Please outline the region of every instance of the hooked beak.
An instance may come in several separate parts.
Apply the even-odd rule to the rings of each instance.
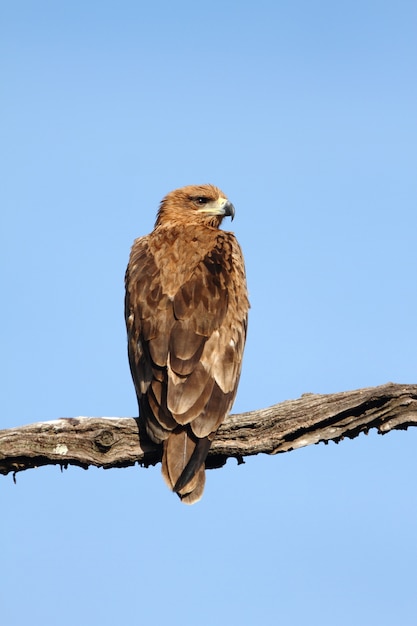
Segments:
[[[224,208],[224,214],[225,216],[229,216],[231,217],[231,221],[233,221],[235,214],[235,209],[233,204],[229,201],[227,201],[223,208]]]
[[[235,214],[235,209],[232,203],[224,197],[220,197],[218,200],[208,203],[203,207],[198,209],[198,213],[205,213],[209,215],[216,216],[230,216],[233,221]]]

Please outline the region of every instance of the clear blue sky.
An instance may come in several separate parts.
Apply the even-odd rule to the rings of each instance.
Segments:
[[[1,118],[1,263],[2,429],[63,416],[135,416],[136,402],[128,368],[123,313],[124,272],[132,240],[151,231],[159,201],[169,190],[187,184],[211,182],[224,190],[237,207],[233,228],[244,250],[252,306],[244,368],[234,412],[264,407],[308,392],[327,393],[391,382],[417,383],[416,294],[417,170],[417,5],[415,1],[241,2],[28,1],[3,3],[0,8]],[[0,612],[3,626],[147,623],[189,626],[222,623],[241,625],[416,626],[417,555],[416,432],[410,431],[311,447],[275,457],[259,456],[208,473],[204,499],[193,507],[184,507],[162,482],[160,468],[111,470],[43,468],[0,479],[2,515]]]

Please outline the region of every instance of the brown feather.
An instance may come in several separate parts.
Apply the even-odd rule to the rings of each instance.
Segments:
[[[216,430],[230,410],[237,390],[246,335],[248,304],[243,258],[238,244],[233,234],[218,229],[223,217],[216,208],[226,204],[224,193],[212,185],[184,187],[171,193],[162,201],[154,231],[149,235],[136,240],[133,245],[126,274],[125,316],[128,335],[128,350],[130,367],[139,403],[140,416],[150,437],[157,443],[164,442],[162,470],[168,485],[187,503],[193,503],[201,497],[205,482],[204,462]],[[201,212],[200,197],[207,199]]]
[[[196,334],[188,320],[178,320],[171,329],[169,345],[170,365],[173,371],[179,375],[190,375],[199,363],[204,347],[206,337]]]
[[[177,377],[172,371],[168,371],[167,407],[171,413],[176,415],[178,420],[180,415],[187,412],[195,403],[207,384],[210,378],[209,372],[203,367],[201,363],[198,363],[190,375],[185,377]]]

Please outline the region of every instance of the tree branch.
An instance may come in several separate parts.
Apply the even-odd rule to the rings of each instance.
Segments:
[[[381,435],[395,429],[406,429],[410,426],[417,426],[417,385],[404,385],[389,383],[381,386],[325,395],[307,394],[296,400],[289,400],[268,408],[229,416],[221,426],[212,445],[206,466],[210,468],[222,466],[230,456],[243,463],[243,457],[261,453],[274,454],[288,451],[315,443],[333,441],[337,443],[345,437],[352,438],[375,427]],[[137,463],[146,467],[160,461],[161,455],[160,448],[151,442],[142,431],[138,418],[95,418],[79,417],[58,419],[0,431],[0,474],[14,473],[38,466],[58,464],[62,467],[73,465],[87,468],[91,465],[104,468],[125,467]]]

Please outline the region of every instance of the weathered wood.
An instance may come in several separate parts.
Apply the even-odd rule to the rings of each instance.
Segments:
[[[245,456],[263,453],[274,454],[288,451],[315,443],[333,441],[337,443],[345,437],[352,438],[375,427],[381,435],[395,429],[406,429],[410,426],[417,426],[417,385],[405,385],[389,383],[381,386],[325,395],[305,394],[299,399],[286,401],[267,408],[229,416],[218,432],[207,460],[207,467],[221,467],[229,457],[234,457],[241,461]],[[70,464],[86,468],[91,465],[106,468],[131,466],[137,463],[147,467],[160,461],[160,450],[141,433],[138,418],[113,418],[77,417],[37,423],[0,431],[0,473],[4,475],[43,465],[58,464],[66,468]]]

